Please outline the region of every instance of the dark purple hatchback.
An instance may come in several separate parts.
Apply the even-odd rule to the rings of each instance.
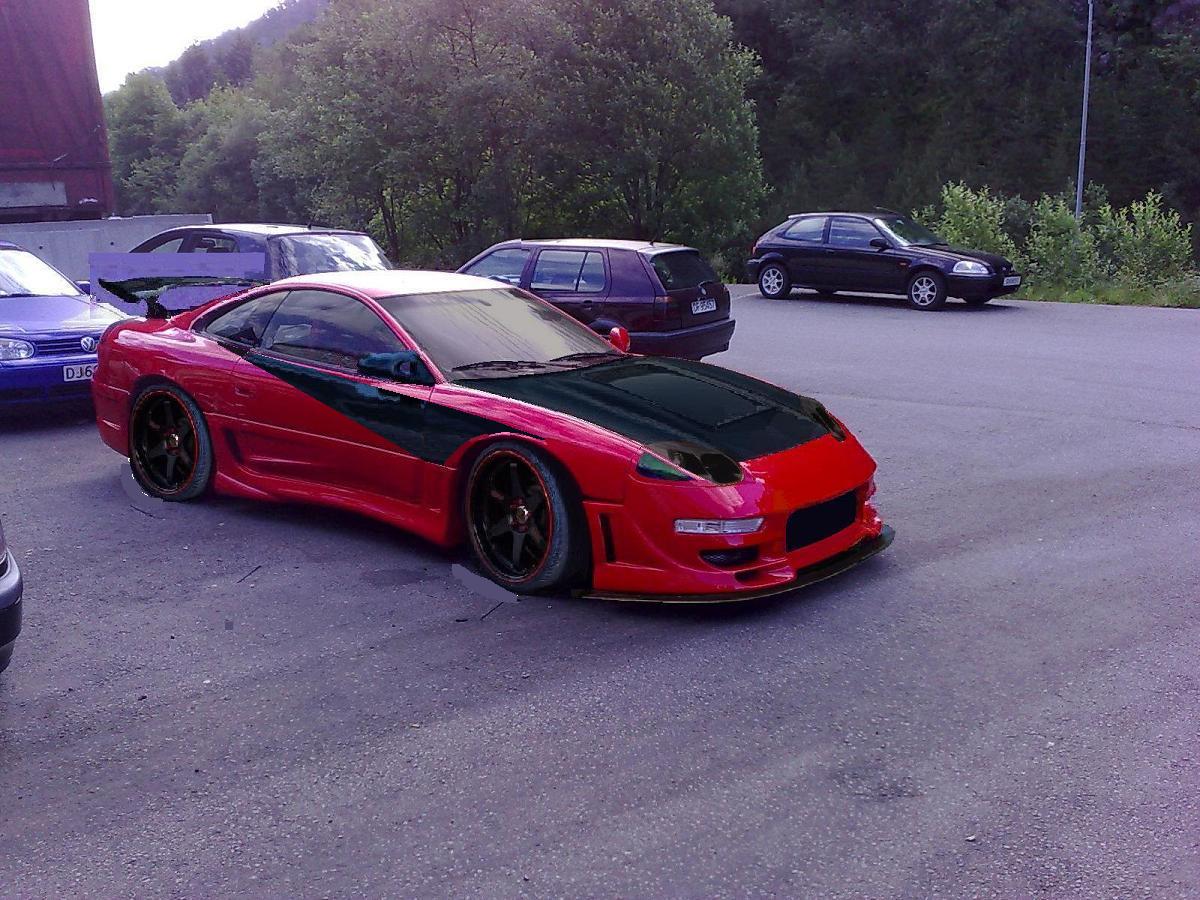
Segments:
[[[704,257],[693,248],[678,245],[616,240],[561,239],[557,240],[513,240],[494,245],[461,267],[458,272],[486,277],[527,289],[604,335],[617,325],[629,331],[632,351],[643,354],[698,359],[727,350],[736,324],[730,316],[730,294]]]

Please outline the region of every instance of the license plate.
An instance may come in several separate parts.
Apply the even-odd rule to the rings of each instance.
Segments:
[[[717,303],[715,299],[708,298],[693,301],[691,305],[692,314],[695,315],[715,311],[717,308]]]
[[[1021,285],[1021,276],[1009,276],[1005,278],[1003,283],[1005,287],[1013,287]]]
[[[91,363],[92,364],[72,365],[67,365],[63,367],[63,380],[66,382],[89,380],[93,377],[97,364]]]

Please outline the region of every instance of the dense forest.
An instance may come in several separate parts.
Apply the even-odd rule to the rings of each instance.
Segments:
[[[999,228],[1020,254],[1046,214],[1074,190],[1087,13],[1084,0],[614,0],[289,0],[254,25],[190,50],[163,72],[135,75],[105,99],[121,212],[205,210],[219,219],[322,221],[372,229],[395,258],[410,264],[452,266],[502,236],[588,232],[682,240],[702,246],[733,270],[755,235],[790,211],[834,207],[915,209],[954,229],[947,199],[998,198]],[[1170,228],[1172,209],[1190,223],[1200,209],[1200,0],[1097,0],[1088,176],[1089,220],[1069,240],[1105,246],[1100,226],[1125,216],[1136,231],[1142,199],[1153,191],[1151,217]]]

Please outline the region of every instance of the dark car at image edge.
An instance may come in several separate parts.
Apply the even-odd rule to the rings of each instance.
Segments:
[[[616,326],[628,330],[633,352],[648,355],[698,359],[727,350],[736,325],[730,314],[730,292],[698,250],[683,245],[627,240],[578,239],[547,239],[543,240],[510,240],[492,246],[459,268],[460,273],[486,277],[528,290],[604,335]]]
[[[14,643],[21,630],[22,612],[22,577],[15,559],[7,549],[2,526],[0,524],[0,673],[8,668],[11,659]]]
[[[840,291],[905,295],[909,305],[922,311],[942,308],[950,296],[979,307],[997,297],[1018,291],[1022,281],[1011,261],[999,255],[951,246],[940,237],[910,218],[891,212],[858,213],[826,212],[793,215],[757,239],[746,269],[764,297],[775,299],[786,298],[794,287],[810,288],[827,295]]]

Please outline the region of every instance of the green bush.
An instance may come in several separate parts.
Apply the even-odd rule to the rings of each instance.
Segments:
[[[1184,224],[1176,211],[1164,207],[1162,195],[1150,191],[1144,200],[1134,202],[1120,211],[1106,204],[1098,212],[1096,229],[1099,246],[1105,258],[1109,261],[1118,281],[1136,286],[1157,286],[1184,278],[1192,269],[1192,243],[1191,226]]]
[[[1090,229],[1081,226],[1074,216],[1065,198],[1057,196],[1043,196],[1033,207],[1031,224],[1024,254],[1028,261],[1030,277],[1040,283],[1075,289],[1086,288],[1102,280],[1107,274],[1098,252],[1096,240]]]
[[[1004,198],[994,195],[985,187],[977,191],[962,183],[951,183],[943,187],[940,199],[941,216],[932,223],[932,227],[951,244],[1000,254],[1017,263],[1021,260],[1016,244],[1005,230],[1006,204]]]

